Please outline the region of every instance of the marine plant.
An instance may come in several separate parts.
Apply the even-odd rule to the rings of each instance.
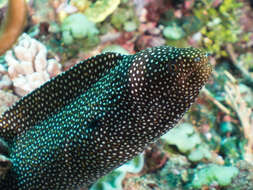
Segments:
[[[239,38],[243,36],[241,27],[238,23],[239,18],[240,14],[240,8],[242,7],[242,3],[238,1],[234,0],[226,0],[222,1],[219,7],[214,7],[214,1],[205,0],[198,3],[194,11],[194,15],[201,21],[203,27],[199,30],[203,36],[203,40],[200,41],[206,49],[211,53],[215,53],[217,57],[223,56],[227,56],[224,45],[228,43],[235,43],[239,41]],[[245,33],[244,37],[248,36]]]

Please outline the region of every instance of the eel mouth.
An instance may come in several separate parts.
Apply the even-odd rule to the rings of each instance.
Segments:
[[[185,74],[182,74],[178,81],[179,86],[185,86],[192,85],[192,83],[197,83],[195,82],[199,81],[201,86],[205,84],[208,80],[211,74],[213,69],[213,65],[212,64],[208,62],[207,55],[202,62],[199,62],[193,65],[191,69]]]

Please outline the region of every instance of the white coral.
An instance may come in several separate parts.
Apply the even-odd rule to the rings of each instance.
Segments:
[[[9,88],[12,84],[12,82],[8,75],[7,71],[4,67],[4,66],[0,64],[0,89]]]
[[[35,39],[33,39],[29,36],[27,34],[23,34],[19,39],[17,45],[11,50],[6,53],[5,59],[9,66],[8,71],[10,77],[13,82],[14,87],[16,93],[22,96],[30,92],[61,72],[61,66],[56,59],[51,59],[47,60],[47,50],[45,46],[40,42]]]

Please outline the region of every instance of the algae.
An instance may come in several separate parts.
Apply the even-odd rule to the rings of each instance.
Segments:
[[[237,168],[233,166],[221,166],[213,164],[211,164],[197,171],[196,172],[193,179],[192,184],[193,187],[199,189],[203,186],[205,185],[209,185],[209,186],[216,183],[220,186],[225,186],[229,185],[234,177],[238,175],[239,172],[238,168]]]

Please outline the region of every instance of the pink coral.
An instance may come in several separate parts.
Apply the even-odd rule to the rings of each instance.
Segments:
[[[56,59],[51,59],[47,60],[47,49],[43,44],[27,35],[28,34],[23,34],[19,39],[18,44],[10,51],[6,53],[5,59],[9,66],[8,71],[10,77],[13,82],[15,92],[19,95],[22,96],[30,92],[61,72],[61,66]]]

